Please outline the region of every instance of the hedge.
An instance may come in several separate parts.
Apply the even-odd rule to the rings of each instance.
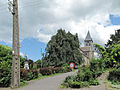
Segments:
[[[23,67],[22,69],[21,67],[20,72],[21,79],[29,81],[30,80],[34,79],[38,77],[38,71],[36,70],[25,70]]]
[[[113,70],[109,72],[108,80],[116,82],[120,82],[120,68],[118,69],[113,69]]]

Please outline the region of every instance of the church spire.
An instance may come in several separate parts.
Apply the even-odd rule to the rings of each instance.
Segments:
[[[89,30],[85,39],[85,41],[93,41],[89,32]]]

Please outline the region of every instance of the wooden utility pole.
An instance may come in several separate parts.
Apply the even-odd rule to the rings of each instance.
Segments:
[[[13,40],[12,55],[12,72],[11,77],[12,75],[11,80],[11,88],[16,88],[20,87],[20,57],[19,53],[20,55],[19,50],[20,46],[19,41],[19,30],[18,15],[18,0],[13,0],[13,2],[12,7],[13,5],[12,10],[10,8],[10,11],[12,11],[13,19]]]

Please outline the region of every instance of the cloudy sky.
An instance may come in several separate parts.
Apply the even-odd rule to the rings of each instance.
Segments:
[[[99,43],[97,44],[103,45],[106,43],[110,36],[110,34],[114,34],[114,30],[120,29],[120,0],[18,0],[19,2],[19,14],[20,32],[21,50],[21,54],[27,54],[30,59],[36,60],[40,58],[41,58],[41,47],[44,53],[44,48],[45,48],[48,41],[50,40],[51,36],[56,34],[57,30],[61,28],[71,32],[72,34],[78,33],[80,42],[83,43],[83,41],[88,31],[89,30],[92,37],[94,41],[94,43]],[[0,0],[0,44],[11,46],[12,38],[12,14],[9,12],[8,7],[8,0]]]

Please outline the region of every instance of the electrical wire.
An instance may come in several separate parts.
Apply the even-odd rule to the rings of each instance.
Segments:
[[[36,7],[36,8],[40,6],[42,6],[42,4],[43,2],[39,0],[35,0],[37,1],[30,1],[32,2],[28,1],[30,2],[24,2],[20,4],[23,4],[23,7],[22,5],[18,5],[20,6],[19,9],[23,8],[32,7]],[[0,13],[6,12],[7,11],[3,9],[6,9],[6,6],[2,6],[7,4],[9,3],[5,3],[1,5],[0,8]],[[25,4],[27,5],[24,5]]]
[[[29,3],[25,5],[21,6],[21,8],[33,6],[38,6],[43,4],[40,2],[35,2],[33,3]]]

